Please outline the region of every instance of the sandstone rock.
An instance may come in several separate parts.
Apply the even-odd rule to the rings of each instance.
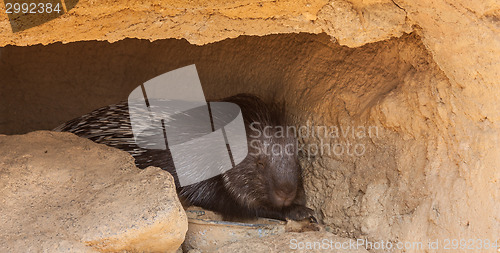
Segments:
[[[260,0],[217,1],[154,1],[146,4],[140,1],[128,1],[126,5],[119,1],[101,0],[97,6],[93,1],[81,0],[67,13],[53,20],[25,30],[14,32],[11,28],[7,14],[0,16],[0,46],[11,44],[20,45],[46,44],[60,41],[64,43],[89,40],[105,40],[113,42],[129,37],[151,40],[170,38],[186,39],[191,43],[200,45],[222,40],[226,38],[234,38],[240,35],[262,35],[278,33],[296,33],[300,32],[319,33],[324,32],[346,45],[357,46],[401,35],[412,30],[406,19],[406,12],[389,0],[351,1],[305,0],[264,1]],[[43,18],[34,16],[35,20]]]
[[[158,168],[150,167],[144,170],[140,170],[134,166],[133,158],[125,152],[97,144],[69,133],[60,133],[41,131],[22,135],[0,136],[0,224],[0,252],[83,252],[104,251],[175,252],[183,241],[187,228],[187,217],[177,197],[172,176]]]
[[[121,2],[105,0],[96,6],[93,1],[82,1],[66,15],[40,26],[16,34],[11,31],[6,16],[0,16],[0,45],[26,45],[95,40],[114,42],[127,38],[140,38],[153,41],[168,38],[182,38],[193,44],[217,43],[196,47],[183,40],[164,40],[151,43],[138,40],[126,40],[111,44],[93,41],[59,45],[2,48],[5,65],[1,74],[8,97],[0,100],[13,107],[0,106],[0,114],[9,134],[18,127],[47,128],[101,106],[126,98],[126,92],[151,77],[194,62],[200,67],[207,96],[212,98],[248,92],[270,99],[285,100],[296,125],[304,125],[310,119],[320,125],[343,127],[375,126],[381,133],[373,138],[339,138],[340,141],[364,145],[366,152],[359,157],[317,156],[302,160],[309,205],[315,208],[321,219],[337,234],[354,238],[365,237],[373,239],[417,241],[452,239],[498,240],[500,229],[500,141],[500,85],[499,1],[406,0],[272,1],[245,0],[236,2],[160,1],[145,5],[139,1],[129,1],[125,7]],[[74,85],[65,90],[67,84],[54,69],[61,69],[61,65],[72,66],[64,69]],[[109,54],[122,56],[99,65],[93,58]],[[35,60],[31,58],[52,59],[55,63],[48,67]],[[310,137],[304,143],[315,144],[328,140]],[[55,116],[43,121],[32,112]],[[325,33],[315,36],[309,34],[275,35],[275,33]],[[115,98],[94,97],[99,92]],[[106,80],[106,85],[96,84],[96,79]],[[52,85],[40,85],[40,77]],[[136,55],[147,54],[147,62]],[[52,97],[59,97],[59,103],[52,103]],[[123,62],[134,66],[127,70]],[[72,102],[78,94],[83,99]],[[270,35],[263,37],[239,35]],[[83,69],[73,68],[79,64]],[[339,45],[359,48],[351,49]]]

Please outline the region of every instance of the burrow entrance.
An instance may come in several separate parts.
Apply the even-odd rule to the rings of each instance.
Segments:
[[[4,104],[0,124],[0,134],[19,134],[42,129],[51,129],[68,120],[100,107],[124,100],[133,89],[151,78],[186,65],[195,64],[207,99],[221,98],[240,93],[252,93],[266,100],[274,99],[286,102],[289,116],[299,126],[318,127],[319,132],[302,137],[301,142],[307,149],[306,155],[301,158],[309,206],[315,209],[319,218],[329,230],[342,236],[393,239],[404,237],[418,215],[416,211],[427,195],[425,176],[429,153],[429,145],[440,129],[433,131],[432,127],[443,123],[435,118],[439,101],[433,95],[449,83],[427,53],[418,36],[413,34],[356,48],[341,47],[325,34],[286,34],[262,36],[242,36],[202,46],[191,45],[185,40],[168,39],[151,42],[143,40],[127,39],[114,43],[92,41],[63,44],[40,45],[25,47],[8,46],[1,49],[0,74],[4,91],[0,96]],[[325,128],[331,136],[324,135]],[[326,154],[326,145],[331,148]]]

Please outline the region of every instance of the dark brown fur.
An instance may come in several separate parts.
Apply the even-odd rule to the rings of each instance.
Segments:
[[[299,220],[312,216],[312,210],[304,206],[305,200],[300,167],[297,159],[296,144],[296,138],[292,136],[276,137],[276,126],[286,126],[284,107],[273,104],[267,104],[255,96],[246,94],[241,94],[220,100],[230,102],[240,105],[245,123],[249,145],[249,155],[240,163],[233,168],[220,175],[201,182],[183,187],[177,187],[179,196],[184,203],[198,206],[218,212],[227,217],[240,218],[266,217],[280,219],[290,219]],[[82,137],[127,151],[133,155],[139,168],[145,168],[149,166],[156,166],[168,171],[176,178],[173,162],[170,154],[165,155],[166,150],[146,149],[141,148],[135,144],[131,129],[127,103],[123,102],[98,109],[90,113],[66,123],[53,130],[72,132]],[[273,144],[290,147],[294,151],[287,154],[273,155],[265,148]],[[264,126],[270,126],[267,130],[268,136],[261,135],[257,137],[259,130],[262,134]],[[177,179],[175,184],[179,186]]]

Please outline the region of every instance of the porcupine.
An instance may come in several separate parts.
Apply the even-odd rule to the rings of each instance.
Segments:
[[[286,126],[287,121],[285,115],[284,106],[273,103],[265,103],[257,97],[249,94],[240,94],[217,101],[236,103],[241,108],[248,140],[248,154],[242,162],[222,174],[192,185],[181,187],[176,179],[177,192],[183,204],[199,206],[209,210],[215,211],[227,218],[247,218],[264,217],[284,220],[287,219],[300,220],[311,217],[314,221],[313,211],[305,206],[305,196],[302,181],[301,170],[295,150],[297,143],[296,137],[289,134],[278,134],[279,129],[275,126]],[[127,101],[103,107],[77,118],[69,121],[53,130],[71,132],[81,137],[129,152],[135,159],[137,167],[143,169],[149,166],[159,167],[169,172],[176,178],[174,166],[171,155],[165,156],[165,150],[145,149],[136,145],[132,132]],[[293,147],[293,152],[281,153],[277,155],[267,149],[277,144],[283,147]]]

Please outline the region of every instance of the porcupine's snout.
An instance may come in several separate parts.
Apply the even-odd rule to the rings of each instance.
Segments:
[[[277,184],[275,190],[274,188],[271,194],[271,199],[273,203],[276,207],[282,208],[285,207],[290,206],[296,197],[297,189],[296,185],[293,185],[289,183],[284,183],[286,184]]]

